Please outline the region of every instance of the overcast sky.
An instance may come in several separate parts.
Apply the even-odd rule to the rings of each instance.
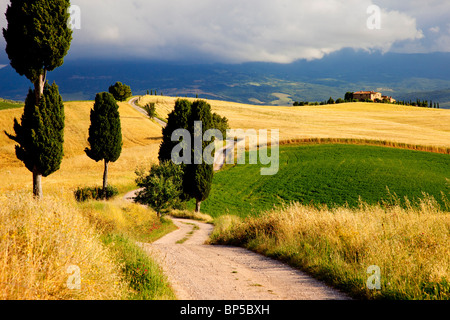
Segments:
[[[136,58],[234,63],[256,61],[287,63],[300,59],[318,59],[327,54],[347,47],[366,50],[380,50],[384,52],[421,52],[450,51],[450,0],[255,0],[72,0],[72,4],[81,7],[81,30],[74,30],[74,38],[69,55],[70,59],[95,57],[116,58]],[[367,25],[368,19],[373,22],[366,9],[375,4],[381,8],[380,29],[370,29]],[[0,42],[0,63],[8,63],[4,50],[5,44],[2,36]],[[0,0],[0,11],[4,13],[10,0]],[[5,16],[0,14],[0,27],[6,26]]]

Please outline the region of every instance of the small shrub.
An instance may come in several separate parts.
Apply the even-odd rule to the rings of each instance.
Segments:
[[[80,202],[82,202],[93,199],[93,200],[108,199],[112,198],[118,194],[118,190],[116,187],[112,186],[107,186],[106,190],[106,194],[103,194],[103,188],[101,187],[81,187],[77,188],[74,192],[75,199]]]
[[[152,119],[156,117],[157,116],[156,109],[156,104],[153,102],[149,102],[151,103],[146,104],[143,108],[147,113],[149,117],[150,118]]]
[[[136,183],[141,189],[135,197],[135,202],[149,206],[154,209],[159,217],[167,213],[170,208],[183,208],[182,204],[180,203],[182,195],[182,182],[183,170],[179,165],[175,165],[172,161],[164,161],[159,165],[153,164],[148,174],[140,171],[136,171],[137,176]]]

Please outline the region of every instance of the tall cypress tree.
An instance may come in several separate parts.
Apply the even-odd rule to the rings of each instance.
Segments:
[[[33,194],[38,197],[42,197],[42,191],[41,176],[46,177],[55,171],[59,170],[63,155],[64,129],[64,105],[56,84],[49,86],[47,82],[44,87],[43,95],[40,100],[39,104],[36,104],[36,96],[34,91],[30,89],[25,102],[24,112],[21,118],[21,124],[14,118],[14,126],[15,136],[5,132],[8,137],[18,143],[15,148],[17,158],[23,162],[28,170],[33,173]]]
[[[183,152],[187,150],[191,153],[189,158],[193,162],[189,164],[181,164],[183,172],[183,199],[196,198],[196,212],[200,211],[201,204],[209,195],[211,187],[214,170],[212,164],[207,164],[203,158],[203,152],[210,142],[203,141],[203,136],[207,130],[214,128],[224,131],[228,128],[228,121],[224,116],[223,118],[216,114],[212,114],[210,105],[205,100],[198,100],[193,103],[186,99],[178,99],[175,104],[174,110],[169,114],[167,126],[163,130],[163,140],[160,147],[159,154],[160,163],[172,160],[172,152],[176,146],[183,146],[176,151]],[[182,141],[171,141],[172,133],[178,129],[187,129],[191,140],[191,148]],[[200,154],[194,154],[195,148],[194,140],[196,135],[202,142],[201,150],[197,150]],[[195,121],[201,122],[202,126],[201,132],[195,132]],[[202,157],[201,163],[195,163],[195,158]],[[179,158],[184,158],[185,154],[179,154]]]
[[[175,142],[171,141],[172,134],[175,130],[180,129],[188,129],[188,123],[191,112],[191,108],[192,104],[189,100],[185,99],[177,99],[174,109],[168,116],[168,121],[166,127],[163,128],[163,140],[161,144],[158,157],[160,162],[168,161],[171,160],[171,155],[173,148],[180,142]]]
[[[207,164],[203,158],[203,154],[195,154],[194,143],[192,145],[192,163],[186,165],[184,170],[183,185],[184,192],[192,198],[196,199],[196,212],[200,212],[201,202],[207,199],[211,190],[212,181],[214,172],[212,164]],[[203,141],[203,136],[206,131],[213,128],[213,122],[211,110],[211,106],[204,100],[197,100],[192,104],[191,111],[188,122],[188,129],[194,142],[194,136],[200,136],[202,140],[202,153],[203,151],[209,143]],[[202,128],[201,132],[196,132],[195,122],[199,120],[202,124]],[[201,163],[196,164],[194,160],[201,156],[202,158]]]
[[[62,65],[64,57],[68,52],[72,38],[72,31],[68,26],[70,0],[12,0],[7,8],[5,16],[8,23],[7,28],[3,30],[3,35],[6,41],[6,52],[10,60],[11,65],[20,75],[24,75],[34,84],[34,90],[29,92],[21,126],[15,121],[16,136],[7,135],[21,145],[16,150],[17,157],[24,162],[29,170],[33,172],[33,193],[35,197],[42,197],[41,177],[54,172],[55,164],[60,162],[58,156],[54,159],[49,156],[54,153],[47,153],[48,145],[54,145],[52,134],[43,129],[36,131],[39,123],[44,123],[50,128],[60,128],[59,116],[53,117],[47,114],[47,109],[58,108],[60,98],[56,96],[54,100],[41,103],[41,99],[44,94],[47,73]],[[39,153],[31,155],[30,149]],[[50,91],[56,94],[57,89],[50,89]],[[30,98],[30,93],[34,94],[34,98]],[[47,122],[52,120],[56,123]],[[50,162],[46,165],[44,161]]]
[[[114,98],[110,93],[104,92],[96,95],[94,106],[90,114],[91,124],[89,130],[89,136],[88,140],[90,147],[85,149],[85,153],[92,159],[96,161],[104,160],[103,189],[104,195],[106,191],[107,185],[108,166],[110,162],[115,162],[120,156],[122,149],[122,138],[120,117],[118,104]]]

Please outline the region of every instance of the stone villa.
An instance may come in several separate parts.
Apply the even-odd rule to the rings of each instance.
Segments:
[[[371,99],[369,100],[376,101],[376,99],[377,99],[381,101],[386,100],[391,103],[395,103],[393,102],[397,101],[390,96],[383,96],[380,92],[370,91],[359,91],[353,93],[353,99],[361,100]]]

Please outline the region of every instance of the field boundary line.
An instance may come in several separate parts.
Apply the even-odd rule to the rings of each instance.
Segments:
[[[383,140],[365,139],[345,138],[300,138],[296,139],[291,139],[281,140],[278,145],[289,145],[312,144],[342,144],[363,145],[378,146],[395,148],[400,149],[405,149],[419,151],[423,151],[433,153],[446,154],[450,154],[450,148],[434,146],[415,145],[413,144]],[[264,145],[258,145],[258,148],[266,146]]]

